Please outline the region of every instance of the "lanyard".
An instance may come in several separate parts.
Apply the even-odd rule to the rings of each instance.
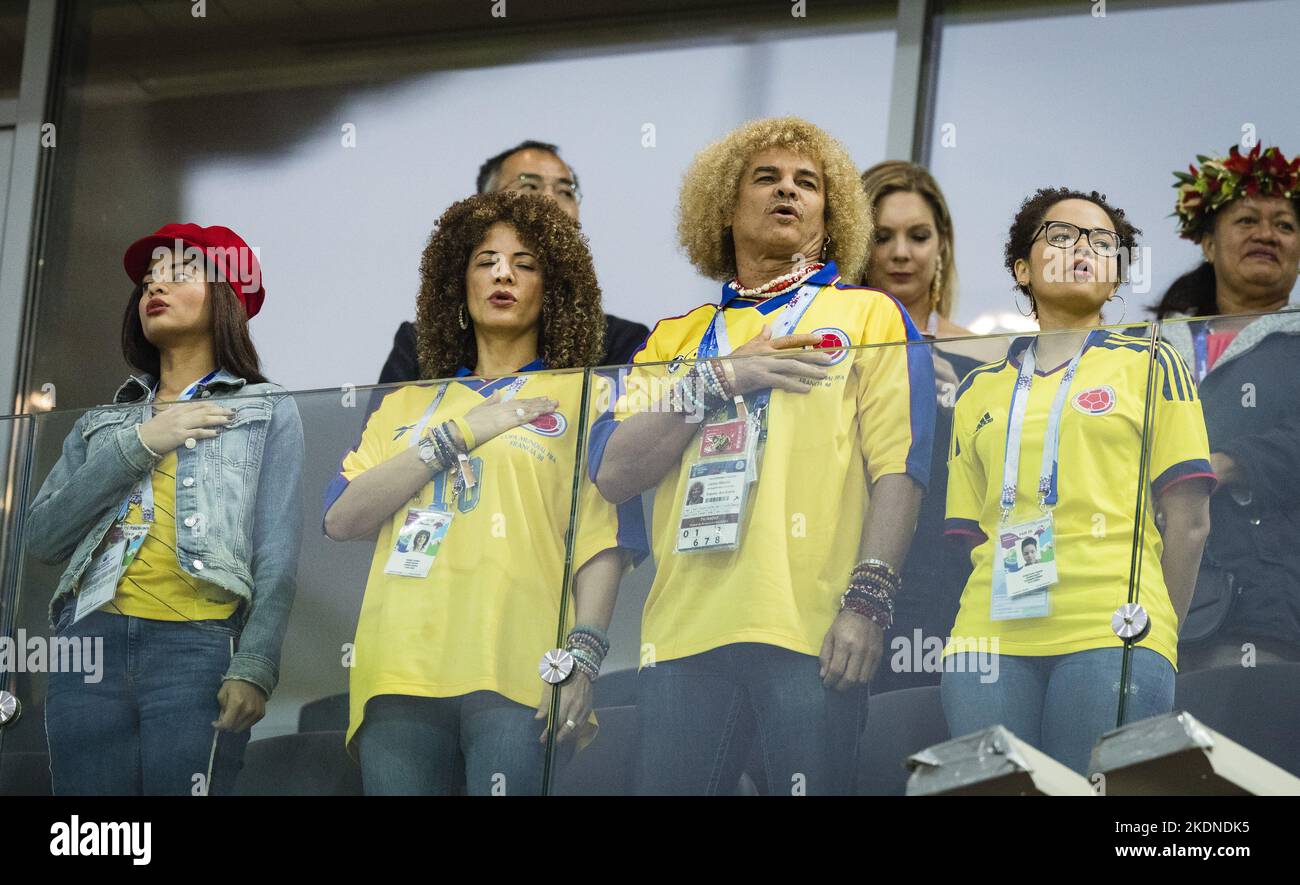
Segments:
[[[118,521],[122,521],[127,515],[130,504],[135,503],[141,507],[143,522],[152,524],[154,516],[154,498],[152,484],[152,470],[143,477],[120,507]],[[184,388],[177,401],[187,401],[193,398],[198,389],[212,380],[219,372],[215,370]],[[157,392],[157,385],[150,391],[146,400],[146,405],[152,417],[152,404]]]
[[[1035,371],[1035,344],[1031,344],[1024,352],[1020,369],[1013,392],[1008,422],[1001,499],[1002,522],[1009,518],[1015,505],[1024,418]],[[1045,433],[1038,489],[1040,508],[1045,509],[1058,503],[1058,461],[1060,424],[1070,387],[1082,355],[1091,342],[1093,333],[1090,333],[1069,363],[1061,380],[1052,404]]]
[[[1202,382],[1208,373],[1208,332],[1203,324],[1192,332],[1194,357],[1194,367],[1198,385]]]
[[[408,439],[408,448],[417,445],[425,430],[441,403],[451,383],[447,382],[440,387],[434,398],[424,411],[412,434]],[[475,482],[465,455],[458,455],[461,469],[454,474],[453,492],[458,498],[463,488],[473,486]],[[502,391],[501,402],[506,402],[514,398],[527,382],[530,376],[521,376],[516,378]],[[430,508],[434,508],[437,501],[431,501]]]
[[[436,395],[423,413],[412,434],[408,439],[408,447],[417,445],[420,438],[442,401],[446,393],[450,382],[442,384]],[[529,380],[529,376],[522,376],[514,379],[502,392],[501,402],[512,400]]]
[[[788,301],[772,325],[772,337],[776,338],[790,334],[811,306],[821,286],[805,283]],[[728,356],[732,351],[724,316],[725,306],[718,306],[702,338],[696,355],[702,359]],[[760,410],[766,406],[771,396],[771,390],[767,389],[754,394],[754,410]]]

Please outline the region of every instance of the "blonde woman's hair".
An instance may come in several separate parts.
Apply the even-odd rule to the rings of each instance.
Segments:
[[[927,202],[934,217],[939,243],[938,287],[931,287],[932,309],[945,319],[950,318],[954,305],[957,287],[957,278],[953,224],[946,201],[936,181],[924,167],[904,161],[886,161],[874,165],[861,175],[861,183],[873,213],[877,212],[881,200],[887,195],[898,192],[917,193]],[[872,268],[864,266],[862,281],[865,286]]]
[[[860,278],[872,236],[871,209],[858,181],[857,169],[842,144],[816,126],[795,116],[754,120],[745,124],[699,152],[685,174],[680,192],[678,229],[679,241],[694,266],[705,276],[722,282],[736,276],[736,263],[731,226],[743,173],[756,154],[771,148],[784,148],[818,162],[822,166],[825,198],[825,229],[830,238],[827,260],[834,260],[843,279],[852,281]]]

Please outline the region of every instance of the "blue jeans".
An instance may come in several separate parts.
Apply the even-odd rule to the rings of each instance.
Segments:
[[[57,795],[229,795],[242,764],[249,733],[217,732],[211,725],[219,716],[218,692],[235,651],[237,616],[221,621],[165,622],[94,611],[71,627],[72,602],[60,612],[58,637],[102,639],[102,680],[88,684],[83,673],[51,672],[45,709],[53,792]]]
[[[738,643],[641,669],[638,678],[638,713],[640,740],[636,790],[641,794],[710,795],[733,793],[757,739],[765,772],[751,773],[765,780],[768,794],[852,794],[856,778],[858,747],[866,719],[868,693],[865,686],[840,692],[822,687],[819,658],[766,644]]]
[[[546,745],[538,741],[546,722],[535,718],[536,710],[489,691],[480,691],[448,698],[383,695],[370,699],[356,740],[366,795],[456,795],[463,783],[468,795],[542,795]],[[557,757],[571,752],[571,745],[555,753]]]
[[[1054,656],[983,655],[986,672],[998,674],[995,681],[984,683],[975,652],[947,657],[941,683],[942,702],[951,735],[956,738],[1000,723],[1030,744],[1086,777],[1092,749],[1101,734],[1116,728],[1123,648],[1114,647]],[[1175,672],[1173,666],[1160,654],[1146,647],[1133,648],[1129,668],[1129,691],[1125,709],[1125,723],[1167,713],[1173,708]],[[996,658],[996,671],[989,667],[990,657]]]

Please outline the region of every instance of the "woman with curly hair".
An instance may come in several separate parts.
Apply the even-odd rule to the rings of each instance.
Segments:
[[[935,391],[930,359],[922,347],[853,347],[919,340],[900,304],[884,293],[845,284],[860,277],[870,238],[870,211],[853,163],[844,148],[819,128],[795,117],[752,121],[700,152],[685,176],[680,197],[680,241],[700,273],[722,283],[721,301],[658,323],[636,360],[626,396],[592,433],[591,471],[604,497],[617,502],[655,488],[653,541],[658,570],[643,613],[642,645],[654,650],[654,666],[639,671],[640,791],[652,793],[714,793],[733,789],[756,738],[760,742],[768,792],[851,793],[866,709],[866,685],[879,660],[930,460]],[[704,500],[690,490],[703,481]],[[661,397],[636,396],[658,388]]]
[[[378,536],[359,621],[350,678],[349,751],[359,756],[367,794],[453,794],[462,780],[470,794],[540,794],[548,730],[538,723],[550,709],[550,692],[538,676],[539,659],[554,646],[561,610],[583,373],[543,373],[596,362],[602,351],[603,320],[600,293],[585,240],[559,206],[540,197],[502,191],[457,202],[441,216],[422,256],[417,315],[419,352],[424,376],[458,380],[397,388],[384,398],[326,496],[325,533],[335,541]],[[590,735],[591,684],[609,645],[605,636],[623,563],[616,546],[614,509],[592,493],[584,498],[572,557],[576,574],[567,643],[576,666],[561,690],[555,740],[567,743]],[[413,549],[410,538],[427,531],[427,546]]]
[[[1015,339],[1004,359],[973,370],[958,388],[949,458],[946,532],[967,540],[972,567],[945,656],[940,692],[951,734],[958,737],[999,723],[1076,771],[1085,774],[1094,742],[1119,721],[1146,718],[1172,709],[1178,625],[1186,615],[1208,526],[1208,496],[1214,483],[1201,408],[1186,365],[1170,346],[1141,337],[1100,329],[1102,308],[1122,284],[1122,251],[1135,249],[1138,230],[1100,194],[1060,188],[1040,190],[1023,202],[1012,223],[1005,251],[1006,266],[1039,320],[1041,335]],[[1149,616],[1150,632],[1128,644],[1112,630],[1112,616],[1126,603],[1135,580],[1138,600]],[[1149,493],[1153,503],[1141,509],[1140,534],[1135,531],[1135,503]],[[1152,517],[1164,514],[1162,532]]]

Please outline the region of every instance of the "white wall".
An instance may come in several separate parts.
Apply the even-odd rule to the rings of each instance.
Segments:
[[[257,160],[205,159],[187,168],[182,187],[183,218],[232,226],[261,250],[268,299],[252,328],[269,375],[294,390],[375,382],[399,321],[413,318],[419,256],[437,216],[447,205],[471,192],[481,160],[527,137],[557,143],[580,177],[584,193],[582,224],[590,239],[608,311],[649,324],[717,297],[717,286],[697,276],[675,245],[676,195],[681,176],[695,152],[749,117],[791,114],[804,116],[841,139],[862,168],[883,159],[894,40],[890,31],[697,48],[651,51],[425,75],[385,89],[359,92],[308,139]],[[356,148],[341,147],[341,126],[356,126]],[[642,125],[655,125],[656,147],[642,148]]]
[[[944,190],[954,217],[961,284],[956,318],[967,324],[983,313],[1012,309],[1012,280],[1001,264],[1007,230],[1019,202],[1038,188],[1060,186],[1103,191],[1145,233],[1141,243],[1150,246],[1150,291],[1126,291],[1129,319],[1147,319],[1144,308],[1157,300],[1169,283],[1196,263],[1200,251],[1176,235],[1172,170],[1185,168],[1199,154],[1224,154],[1250,124],[1265,145],[1278,144],[1289,157],[1300,150],[1300,79],[1296,72],[1295,34],[1300,31],[1300,4],[1290,0],[1254,1],[1137,9],[1111,1],[1104,18],[1093,18],[1089,2],[1073,4],[1078,13],[995,19],[972,3],[961,4],[943,27],[931,168]],[[945,123],[955,126],[956,145],[943,146]],[[1119,321],[1119,312],[1107,310],[1107,320]]]

